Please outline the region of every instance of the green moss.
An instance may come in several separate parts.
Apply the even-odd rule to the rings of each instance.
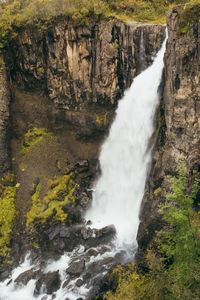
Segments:
[[[65,222],[67,219],[67,213],[63,210],[66,205],[70,203],[75,203],[76,199],[75,198],[74,193],[78,187],[74,182],[69,175],[65,175],[61,177],[57,177],[54,181],[52,181],[48,190],[44,197],[41,197],[41,192],[42,186],[40,182],[36,187],[35,192],[32,197],[32,206],[27,215],[27,227],[34,229],[34,225],[39,223],[42,224],[46,223],[48,221],[52,221],[50,222],[56,221]]]
[[[23,154],[25,154],[28,152],[34,147],[46,139],[51,139],[53,138],[53,134],[49,132],[48,131],[46,128],[33,128],[29,130],[25,134],[23,140],[23,146],[21,150],[22,155]]]
[[[162,191],[161,187],[158,187],[158,188],[154,190],[154,195],[157,197],[161,195]]]
[[[14,201],[16,193],[17,188],[18,187],[14,185],[14,178],[13,174],[9,173],[8,173],[1,179],[0,186],[0,239],[0,256],[4,258],[9,256],[9,249],[10,241],[12,233],[13,223],[15,218],[16,212],[15,204]]]

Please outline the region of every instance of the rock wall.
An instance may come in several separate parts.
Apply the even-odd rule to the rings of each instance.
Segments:
[[[0,176],[8,169],[10,165],[9,158],[9,142],[8,138],[9,118],[10,114],[9,111],[10,97],[9,92],[9,88],[7,78],[7,74],[3,56],[0,56]]]
[[[154,152],[152,169],[141,213],[141,222],[138,235],[139,253],[141,255],[148,245],[157,229],[162,225],[159,216],[159,205],[164,199],[164,190],[168,188],[168,176],[176,174],[178,164],[182,161],[186,164],[188,171],[192,176],[194,170],[200,171],[200,74],[200,24],[193,24],[190,30],[185,33],[181,33],[179,28],[180,12],[180,8],[174,8],[168,17],[168,29],[169,35],[165,59],[164,91],[162,100],[158,125],[160,128],[157,145]]]
[[[123,94],[124,90],[130,86],[135,75],[145,68],[151,63],[161,44],[164,37],[164,26],[158,25],[150,25],[128,24],[112,19],[102,21],[96,24],[91,24],[87,26],[73,24],[67,18],[54,21],[48,29],[43,32],[39,29],[35,28],[27,28],[21,31],[18,38],[12,46],[12,50],[10,54],[12,58],[11,64],[11,76],[18,85],[27,89],[33,90],[37,88],[46,90],[50,98],[57,106],[68,110],[73,109],[80,109],[86,103],[97,103],[101,105],[116,105],[117,101]]]

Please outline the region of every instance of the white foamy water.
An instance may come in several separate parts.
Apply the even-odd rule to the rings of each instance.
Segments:
[[[124,98],[119,103],[116,116],[107,139],[103,145],[100,156],[100,165],[102,173],[96,185],[95,191],[93,194],[93,205],[86,215],[86,219],[91,220],[94,227],[99,228],[111,224],[115,225],[117,232],[117,243],[121,245],[128,244],[136,244],[136,239],[139,223],[139,212],[144,193],[145,185],[148,171],[151,160],[151,149],[147,147],[154,130],[153,125],[154,115],[159,102],[158,88],[161,81],[162,73],[164,65],[163,59],[166,45],[166,39],[152,65],[138,76],[134,80],[130,89],[126,91]]]
[[[148,145],[151,136],[153,132],[153,121],[156,108],[159,102],[158,88],[161,80],[162,72],[164,66],[163,59],[165,49],[166,39],[153,64],[135,79],[130,89],[125,94],[124,98],[119,102],[116,117],[110,130],[110,133],[102,148],[100,158],[100,162],[102,173],[97,183],[93,196],[93,205],[86,215],[86,219],[91,220],[93,227],[100,228],[112,224],[116,227],[117,235],[117,243],[118,247],[114,247],[108,252],[90,258],[86,263],[86,271],[95,261],[100,262],[105,258],[112,257],[121,250],[127,250],[127,245],[130,246],[136,245],[136,238],[139,222],[139,212],[143,195],[149,166],[151,162],[151,150]],[[71,300],[75,300],[80,297],[86,299],[90,289],[86,284],[78,288],[75,283],[76,279],[71,279],[64,289],[63,284],[67,278],[66,270],[72,261],[84,256],[85,250],[83,246],[81,246],[70,253],[66,253],[56,261],[47,261],[46,265],[43,269],[43,274],[59,270],[60,278],[62,283],[58,291],[51,295],[42,294],[38,296],[34,296],[36,280],[31,280],[25,285],[17,285],[15,281],[20,274],[33,268],[36,270],[40,268],[40,265],[32,265],[28,255],[25,260],[18,268],[14,269],[9,278],[0,283],[0,300],[39,300],[43,299],[48,300],[54,299],[59,300],[64,300],[68,298]]]

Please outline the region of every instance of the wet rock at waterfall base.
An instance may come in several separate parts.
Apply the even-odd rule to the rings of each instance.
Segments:
[[[75,284],[76,284],[77,287],[81,287],[84,283],[85,282],[81,279],[78,279]]]
[[[126,251],[123,251],[123,250],[115,254],[114,259],[117,263],[121,263],[127,261],[127,255]]]
[[[4,280],[9,277],[10,273],[10,270],[6,270],[0,273],[0,280]]]
[[[79,260],[71,263],[71,264],[67,269],[66,271],[69,275],[74,276],[76,277],[81,275],[83,272],[85,268],[85,260],[81,259],[83,260]]]
[[[36,283],[36,286],[34,292],[34,296],[38,296],[41,292],[41,288],[42,290],[44,285],[45,287],[45,291],[47,294],[51,294],[59,289],[61,284],[60,276],[58,271],[54,272],[50,272],[46,274],[42,274],[42,275],[38,280]]]
[[[100,229],[92,229],[84,224],[76,224],[72,226],[68,227],[64,225],[58,225],[51,226],[46,233],[47,239],[42,242],[44,247],[43,251],[45,255],[49,254],[49,258],[55,258],[55,255],[62,255],[65,251],[70,252],[80,245],[82,245],[88,250],[92,248],[96,248],[100,246],[100,250],[102,255],[107,249],[103,252],[104,247],[108,243],[110,243],[115,236],[116,230],[114,226],[110,225]],[[99,254],[93,252],[94,256]]]
[[[81,234],[83,239],[86,240],[92,237],[93,231],[89,226],[89,228],[85,227],[84,226],[81,230]]]
[[[92,248],[87,251],[87,255],[91,257],[93,256],[96,257],[99,253],[96,249]]]
[[[92,247],[97,247],[97,246],[109,243],[114,237],[116,233],[116,229],[115,229],[114,225],[110,225],[98,230],[96,229],[94,229],[94,234],[95,236],[87,240],[87,246]]]
[[[62,286],[63,289],[66,288],[70,281],[71,280],[69,276],[68,279],[67,277]]]
[[[83,192],[85,193],[82,193],[82,194],[79,201],[80,205],[84,210],[88,208],[91,202],[91,197],[88,196],[87,193]]]
[[[116,234],[116,230],[114,225],[110,225],[108,226],[107,226],[97,231],[96,232],[96,237],[101,238],[105,236],[112,235]]]
[[[40,272],[38,269],[37,271],[33,268],[30,270],[28,270],[22,273],[15,279],[15,283],[18,285],[27,285],[28,282],[32,279],[36,279]]]

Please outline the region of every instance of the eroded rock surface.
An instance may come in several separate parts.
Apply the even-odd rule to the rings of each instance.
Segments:
[[[35,29],[26,29],[21,32],[16,42],[13,46],[13,50],[11,55],[15,64],[11,71],[12,76],[17,83],[27,89],[43,88],[47,89],[50,99],[59,107],[67,109],[74,108],[78,109],[86,103],[111,104],[116,104],[126,88],[130,86],[134,77],[151,63],[159,48],[164,37],[164,27],[160,25],[149,25],[127,24],[113,19],[102,21],[98,23],[86,26],[73,24],[66,19],[61,19],[54,22],[47,32],[43,33]]]

